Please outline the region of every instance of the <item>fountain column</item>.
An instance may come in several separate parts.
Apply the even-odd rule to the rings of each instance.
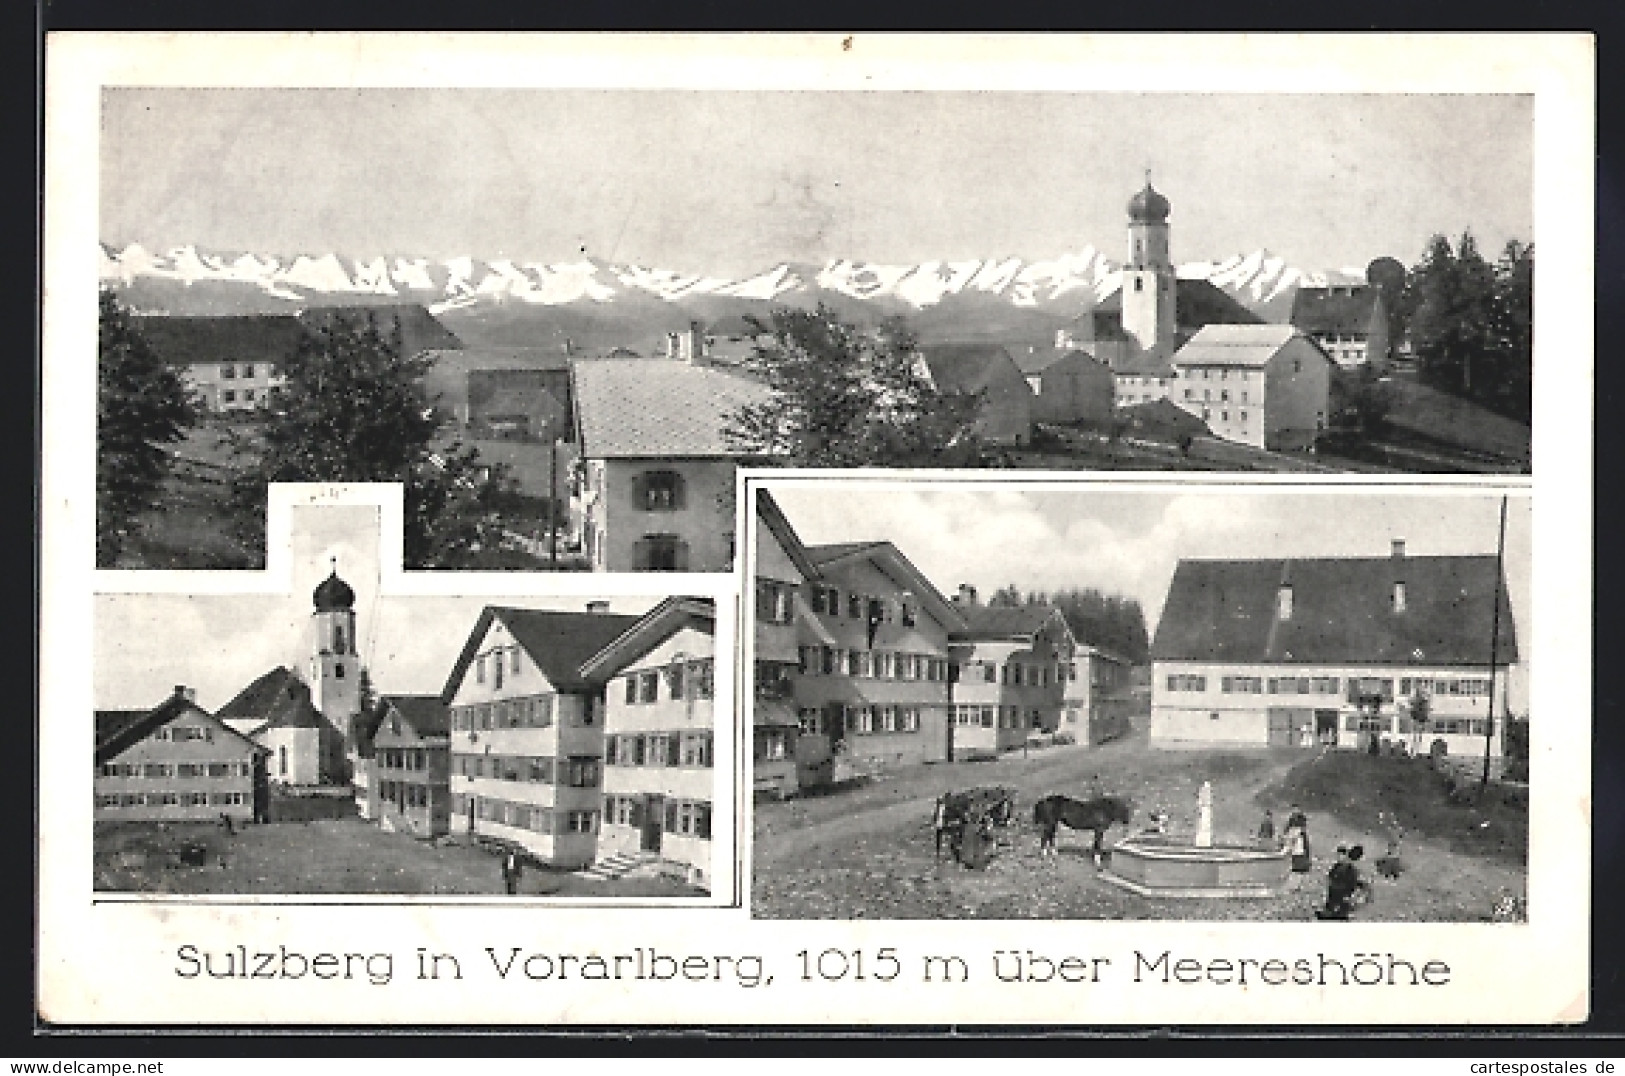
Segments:
[[[1198,798],[1198,824],[1194,843],[1198,847],[1206,848],[1211,847],[1213,842],[1212,821],[1212,790],[1210,782],[1204,781],[1200,788]]]

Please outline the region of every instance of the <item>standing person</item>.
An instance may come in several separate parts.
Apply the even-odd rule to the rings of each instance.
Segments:
[[[1269,848],[1276,846],[1276,830],[1272,811],[1267,809],[1257,832],[1257,843],[1262,847]]]
[[[1307,817],[1297,804],[1293,804],[1286,825],[1284,837],[1286,849],[1291,857],[1291,870],[1295,873],[1308,873],[1312,866],[1312,859]]]
[[[522,869],[516,852],[509,850],[502,863],[502,874],[506,895],[516,895]]]

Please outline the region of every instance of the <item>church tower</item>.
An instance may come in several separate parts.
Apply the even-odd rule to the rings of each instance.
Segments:
[[[1128,205],[1129,225],[1129,258],[1122,274],[1121,311],[1122,327],[1143,351],[1157,351],[1165,357],[1172,355],[1176,342],[1176,273],[1169,254],[1169,228],[1167,221],[1171,206],[1167,199],[1152,188],[1148,171],[1144,188],[1133,196]]]
[[[353,722],[360,710],[360,683],[362,670],[356,639],[355,595],[351,587],[336,575],[336,563],[329,576],[313,591],[313,643],[309,678],[313,696],[312,702],[347,738],[351,736]]]

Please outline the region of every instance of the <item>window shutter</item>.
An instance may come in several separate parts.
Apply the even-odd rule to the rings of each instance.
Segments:
[[[685,508],[686,492],[684,478],[676,472],[671,472],[669,476],[671,495],[671,505],[674,510],[680,510]]]
[[[695,805],[695,834],[702,839],[709,839],[711,835],[711,805],[707,803],[700,803]]]
[[[668,801],[665,806],[665,832],[674,833],[678,832],[678,806],[676,802],[672,801]]]
[[[673,556],[672,560],[673,570],[680,571],[687,571],[689,567],[689,553],[688,544],[681,540],[675,540],[673,544]]]
[[[643,510],[647,508],[648,498],[648,483],[646,474],[639,474],[634,476],[630,485],[630,491],[633,507],[638,510]]]

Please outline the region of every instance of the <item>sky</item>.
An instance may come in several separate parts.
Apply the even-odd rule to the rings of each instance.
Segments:
[[[117,88],[103,91],[100,236],[106,244],[253,253],[567,261],[584,256],[737,278],[786,261],[854,260],[897,263],[1001,257],[1052,258],[1093,246],[1121,259],[1127,203],[1147,171],[1170,202],[1174,260],[1213,261],[1263,248],[1308,271],[1362,266],[1384,254],[1414,264],[1431,234],[1473,231],[1485,251],[1498,251],[1508,237],[1532,241],[1533,98],[1507,95],[1111,94],[1085,92],[189,89]]]
[[[289,594],[104,594],[95,596],[94,647],[94,696],[96,709],[145,709],[160,703],[180,683],[196,689],[198,704],[213,713],[260,675],[280,665],[301,672],[313,649],[312,592],[334,567],[356,593],[358,649],[379,694],[438,694],[483,608],[489,604],[582,611],[587,598],[393,596],[379,594],[378,509],[368,506],[293,507],[292,551],[293,583]],[[659,603],[660,597],[608,597],[611,612],[641,614]]]
[[[973,584],[984,599],[1006,583],[1024,591],[1090,587],[1139,600],[1153,635],[1179,558],[1251,558],[1389,555],[1393,538],[1404,538],[1408,555],[1496,554],[1500,497],[1486,494],[1338,492],[1154,492],[979,489],[964,483],[953,489],[867,488],[843,482],[835,488],[774,484],[772,494],[805,544],[888,539],[947,596],[961,583]],[[1520,646],[1527,659],[1530,639],[1531,514],[1527,495],[1509,501],[1505,574]]]

